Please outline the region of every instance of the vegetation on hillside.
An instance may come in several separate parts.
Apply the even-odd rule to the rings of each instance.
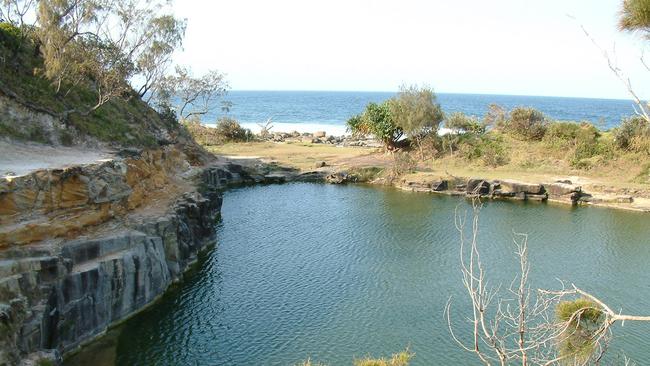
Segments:
[[[214,70],[204,75],[194,76],[188,67],[177,65],[171,73],[171,56],[182,44],[187,22],[172,15],[169,1],[159,0],[39,0],[5,0],[0,3],[0,93],[30,110],[42,113],[62,122],[57,131],[45,131],[38,125],[23,125],[22,121],[3,118],[0,122],[0,135],[26,140],[72,144],[78,136],[90,136],[101,141],[123,146],[152,146],[180,133],[177,118],[207,114],[215,99],[224,95],[228,88],[224,75]],[[50,138],[53,132],[58,138]]]

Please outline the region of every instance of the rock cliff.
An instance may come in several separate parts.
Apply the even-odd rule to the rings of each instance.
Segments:
[[[110,326],[132,315],[154,301],[195,261],[198,252],[214,241],[215,224],[219,217],[222,200],[221,189],[230,182],[243,180],[242,174],[230,172],[224,164],[205,167],[190,167],[185,156],[179,149],[170,146],[157,150],[144,152],[134,157],[119,158],[93,165],[37,171],[21,177],[0,180],[0,365],[33,364],[39,359],[46,358],[58,362],[63,354],[72,350],[104,333]]]

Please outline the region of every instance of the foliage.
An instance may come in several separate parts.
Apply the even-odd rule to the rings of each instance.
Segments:
[[[220,118],[214,128],[203,125],[198,119],[188,120],[183,120],[183,125],[190,134],[200,145],[211,146],[221,145],[227,142],[237,142],[250,141],[253,137],[252,133],[247,129],[242,128],[236,120],[229,118]]]
[[[508,118],[502,121],[499,127],[502,130],[524,140],[541,140],[544,136],[548,124],[546,117],[539,111],[533,108],[523,107],[515,107],[510,113]]]
[[[650,0],[624,0],[622,3],[622,7],[619,20],[619,28],[622,30],[631,32],[638,31],[644,32],[646,37],[648,37],[650,29]]]
[[[483,122],[486,127],[495,126],[502,126],[506,122],[507,118],[507,114],[506,110],[502,107],[496,104],[490,104],[487,112],[484,117]]]
[[[408,349],[402,352],[392,355],[391,359],[382,358],[376,359],[370,358],[366,358],[358,359],[354,361],[354,366],[407,366],[412,358],[415,356]]]
[[[485,166],[496,167],[507,164],[509,160],[509,154],[502,137],[498,135],[484,135],[480,136],[472,135],[467,135],[463,136],[459,136],[456,141],[456,147],[459,156],[464,158],[470,161],[475,160],[480,160]]]
[[[399,139],[403,136],[404,131],[401,127],[397,125],[391,114],[391,109],[388,101],[379,104],[375,103],[369,103],[362,115],[354,116],[347,121],[347,125],[351,132],[356,135],[366,135],[371,134],[383,142],[390,151],[395,148]]]
[[[16,27],[9,23],[4,22],[0,22],[0,44],[6,48],[12,51],[17,52],[21,46],[22,42],[21,41],[22,32],[21,32],[20,28]]]
[[[167,2],[152,0],[147,1],[131,0],[124,1],[106,0],[40,0],[38,4],[38,23],[37,34],[41,45],[40,49],[43,56],[43,75],[52,82],[57,94],[67,95],[71,88],[83,82],[86,87],[94,90],[97,98],[94,104],[85,113],[92,112],[112,99],[130,91],[129,80],[144,80],[145,85],[138,89],[141,97],[162,77],[172,53],[181,45],[185,29],[185,23],[168,14],[164,14]]]
[[[468,116],[461,112],[455,112],[449,115],[445,121],[445,126],[448,128],[457,132],[469,133],[478,134],[485,134],[487,126],[485,122],[480,122],[477,117],[472,116]]]
[[[556,307],[556,316],[557,320],[565,325],[565,330],[560,336],[558,345],[561,356],[584,362],[590,358],[596,348],[595,334],[600,328],[605,319],[605,315],[601,308],[597,304],[590,300],[585,298],[580,298],[570,301],[561,301]]]
[[[0,22],[6,22],[16,27],[21,28],[27,25],[25,18],[28,13],[32,10],[38,0],[0,0]]]
[[[407,86],[401,86],[399,92],[395,97],[390,99],[388,103],[391,116],[395,125],[399,126],[408,136],[413,137],[422,136],[437,132],[440,122],[444,119],[444,115],[433,90],[427,87]]]
[[[222,117],[224,118],[219,119],[215,128],[218,135],[226,142],[236,142],[247,141],[252,139],[252,134],[250,130],[242,128],[240,124],[236,120],[226,117]]]
[[[201,116],[206,114],[216,108],[214,101],[225,94],[230,87],[225,79],[225,75],[215,70],[210,71],[204,75],[197,77],[193,75],[191,69],[177,65],[174,75],[166,76],[153,91],[155,97],[159,103],[170,104],[175,104],[175,108],[180,118],[184,119],[188,119],[195,116]],[[176,103],[171,103],[173,99]]]
[[[614,140],[617,147],[621,149],[636,151],[636,148],[642,146],[642,140],[650,139],[650,127],[645,119],[640,116],[634,116],[629,118],[625,118],[615,131]]]

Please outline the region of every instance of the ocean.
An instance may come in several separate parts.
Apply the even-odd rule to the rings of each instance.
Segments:
[[[228,114],[218,109],[203,118],[204,123],[211,124],[221,116],[227,115],[236,119],[243,125],[254,130],[259,130],[258,124],[271,119],[274,125],[274,131],[286,131],[297,130],[303,132],[312,132],[316,130],[325,130],[332,134],[342,134],[345,130],[345,122],[352,116],[362,112],[369,102],[381,102],[395,95],[394,92],[277,91],[230,91],[224,99],[233,104]],[[602,129],[609,129],[617,126],[623,117],[634,115],[634,103],[630,100],[529,96],[491,95],[483,94],[457,94],[441,93],[436,95],[445,113],[460,112],[480,117],[484,115],[489,105],[495,103],[507,109],[511,109],[518,106],[528,106],[538,109],[554,120],[575,121],[587,121]]]

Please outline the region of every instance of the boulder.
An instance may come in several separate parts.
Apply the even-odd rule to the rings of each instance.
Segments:
[[[501,192],[506,193],[519,193],[523,192],[527,194],[538,195],[543,194],[545,191],[544,186],[540,184],[535,184],[523,182],[512,180],[504,180],[499,182]]]
[[[547,184],[546,189],[550,196],[561,196],[570,195],[573,193],[577,193],[581,192],[581,187],[579,186],[568,183],[557,182],[555,183]]]
[[[439,181],[434,181],[431,183],[431,187],[432,191],[434,191],[438,192],[447,190],[449,186],[449,184],[447,180],[441,180]]]
[[[346,173],[348,172],[335,172],[325,177],[326,182],[332,184],[341,184],[346,183],[350,181],[350,176]]]
[[[325,167],[327,165],[325,161],[319,161],[315,163],[314,167],[317,169],[323,167]]]
[[[490,183],[484,179],[478,178],[470,178],[467,182],[465,189],[466,194],[471,195],[485,195],[489,193],[490,189]]]
[[[326,132],[324,131],[316,131],[315,133],[314,131],[313,137],[318,138],[322,138],[326,137]]]

